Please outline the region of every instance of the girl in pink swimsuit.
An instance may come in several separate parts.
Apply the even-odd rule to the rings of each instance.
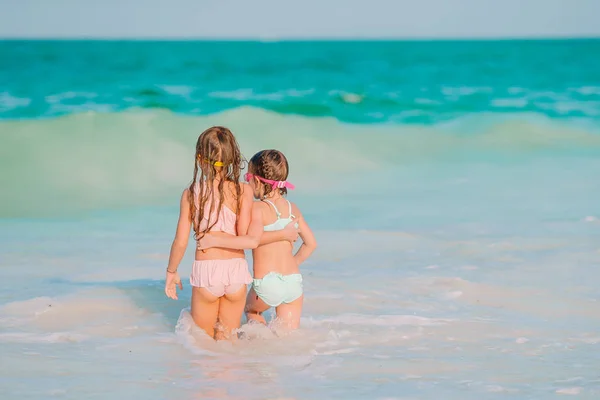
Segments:
[[[177,287],[183,288],[177,269],[185,253],[191,228],[193,229],[195,240],[200,240],[208,233],[223,238],[246,234],[251,220],[253,192],[248,185],[240,183],[239,179],[242,168],[242,156],[235,138],[229,129],[222,127],[212,127],[203,132],[197,140],[193,179],[189,187],[184,190],[181,197],[179,219],[175,238],[172,245],[166,275],[165,292],[168,297],[177,300]],[[205,250],[196,249],[195,258],[190,279],[192,288],[191,315],[195,323],[208,334],[216,340],[229,338],[232,331],[239,328],[244,308],[247,286],[252,280],[243,250],[216,248]],[[298,231],[291,225],[289,228],[263,237],[260,243],[268,243],[281,240],[295,240]]]

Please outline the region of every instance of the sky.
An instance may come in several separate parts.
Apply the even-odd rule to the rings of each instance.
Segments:
[[[253,39],[320,38],[499,38],[522,37],[600,37],[600,0],[301,0],[297,1],[279,0],[170,0],[0,0],[0,37],[51,38],[230,38]]]

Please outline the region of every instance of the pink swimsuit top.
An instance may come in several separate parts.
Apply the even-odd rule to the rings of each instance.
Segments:
[[[216,220],[216,222],[211,230],[212,232],[217,231],[224,232],[234,236],[237,235],[236,225],[237,219],[237,214],[224,204],[221,206],[221,212],[217,214],[218,205],[216,205],[210,218],[210,225]],[[211,201],[207,201],[204,208],[204,217],[202,221],[200,221],[200,230],[203,231],[209,226],[209,218],[208,214],[210,211]],[[196,207],[199,207],[199,200],[196,195],[195,203]],[[196,216],[197,219],[199,212]]]

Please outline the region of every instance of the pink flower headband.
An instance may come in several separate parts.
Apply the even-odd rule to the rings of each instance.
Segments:
[[[259,181],[272,185],[273,189],[277,188],[282,189],[282,188],[295,189],[294,185],[286,181],[277,181],[266,179],[256,175],[249,173],[245,173],[244,177],[247,183],[248,182],[254,177],[256,177]]]

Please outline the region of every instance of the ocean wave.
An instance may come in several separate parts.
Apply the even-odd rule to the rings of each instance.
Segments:
[[[423,163],[486,161],[517,156],[524,158],[546,155],[596,156],[600,154],[600,135],[596,131],[561,123],[538,116],[514,115],[509,118],[492,115],[484,115],[435,126],[413,125],[355,125],[342,123],[332,118],[312,118],[284,115],[265,110],[246,107],[211,115],[199,117],[182,116],[162,110],[99,114],[91,112],[44,120],[0,121],[0,182],[3,192],[0,202],[0,217],[43,214],[60,210],[109,208],[142,205],[171,204],[191,178],[195,139],[206,127],[216,124],[230,126],[238,138],[246,158],[262,148],[278,148],[286,153],[292,166],[290,179],[302,185],[304,193],[325,193],[339,191],[343,185],[353,184],[389,167]]]
[[[163,109],[187,115],[201,116],[247,106],[273,111],[283,114],[317,117],[333,117],[343,122],[370,124],[386,122],[420,124],[433,124],[481,113],[536,113],[558,119],[568,119],[579,118],[597,122],[600,117],[600,88],[592,87],[572,88],[565,91],[536,91],[531,89],[513,88],[495,90],[468,86],[431,88],[419,87],[397,91],[390,90],[355,92],[338,89],[327,90],[310,87],[302,89],[286,88],[272,90],[256,87],[227,90],[210,90],[190,85],[175,85],[153,84],[146,85],[88,89],[84,91],[49,92],[42,95],[36,93],[26,97],[19,97],[7,91],[0,93],[0,120],[49,118],[89,111],[96,112],[120,112],[138,109]]]
[[[383,122],[421,124],[433,124],[479,113],[536,113],[558,119],[582,118],[598,123],[600,119],[600,87],[598,83],[596,54],[600,48],[599,40],[570,41],[511,41],[487,43],[473,42],[397,42],[393,41],[343,42],[287,42],[283,43],[219,42],[6,41],[0,43],[0,82],[5,83],[0,93],[0,119],[46,118],[87,111],[120,112],[137,108],[162,109],[189,115],[205,115],[248,106],[295,115],[332,117],[340,121],[365,124]]]

